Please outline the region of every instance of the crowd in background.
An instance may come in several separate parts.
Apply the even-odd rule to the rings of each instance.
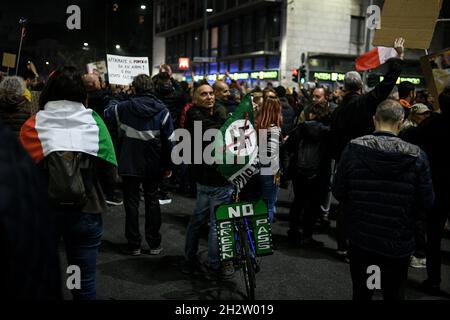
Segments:
[[[350,261],[355,299],[371,298],[361,287],[361,268],[375,260],[386,266],[389,274],[386,278],[395,283],[387,292],[385,298],[403,298],[405,267],[427,268],[428,278],[422,286],[429,291],[438,292],[441,280],[440,244],[449,212],[450,176],[445,154],[449,135],[450,87],[439,96],[440,110],[426,90],[418,91],[410,81],[396,84],[402,70],[402,58],[387,61],[388,69],[383,81],[373,88],[366,88],[359,73],[347,72],[344,82],[331,88],[318,82],[313,86],[298,90],[277,86],[247,88],[227,74],[227,78],[211,84],[205,79],[199,82],[179,82],[174,79],[170,66],[162,65],[158,74],[152,78],[140,74],[130,86],[108,85],[97,73],[81,75],[76,69],[67,67],[55,71],[45,84],[37,80],[31,66],[24,78],[7,76],[0,80],[0,112],[2,147],[0,168],[5,175],[0,176],[2,227],[11,236],[6,240],[17,244],[18,253],[8,253],[11,261],[3,265],[2,276],[13,274],[8,283],[15,297],[58,297],[57,280],[49,280],[44,271],[32,269],[36,276],[20,279],[26,271],[15,267],[55,263],[56,238],[63,237],[69,262],[80,265],[83,271],[82,288],[72,292],[77,299],[95,299],[95,264],[102,233],[101,215],[106,209],[105,204],[123,206],[126,213],[124,254],[140,256],[143,239],[139,231],[139,205],[142,195],[145,205],[145,238],[153,255],[161,254],[163,239],[160,230],[162,222],[160,205],[172,201],[170,191],[196,197],[196,207],[186,232],[185,254],[186,262],[181,271],[190,275],[205,271],[197,256],[201,226],[209,222],[207,274],[217,278],[233,276],[234,264],[219,262],[213,206],[232,202],[233,187],[210,163],[174,166],[171,161],[174,129],[183,127],[193,134],[195,121],[201,121],[204,130],[221,127],[248,94],[252,96],[256,130],[268,130],[269,158],[279,164],[274,168],[260,168],[263,173],[253,177],[241,194],[242,200],[258,198],[266,199],[270,223],[276,223],[276,204],[279,190],[292,184],[295,197],[290,210],[288,238],[293,247],[319,249],[325,244],[312,238],[318,223],[325,226],[330,219],[336,219],[337,252],[345,261]],[[54,228],[43,221],[51,219],[43,192],[51,174],[44,161],[35,166],[20,146],[24,141],[23,125],[34,115],[48,110],[53,101],[64,107],[64,100],[74,104],[68,113],[84,112],[84,107],[96,111],[108,129],[117,159],[117,167],[91,156],[82,179],[90,180],[89,199],[81,207],[55,210],[58,222]],[[19,211],[33,219],[23,226],[19,215],[11,222],[12,211]],[[30,252],[25,243],[32,240],[47,243]],[[340,203],[331,208],[332,192]],[[18,228],[24,239],[13,236]],[[401,46],[397,46],[401,58]]]

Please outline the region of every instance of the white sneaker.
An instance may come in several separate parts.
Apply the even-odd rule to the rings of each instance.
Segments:
[[[165,200],[160,199],[159,201],[160,205],[167,205],[172,203],[172,199],[163,199]]]
[[[162,246],[157,247],[159,248],[151,249],[150,247],[150,252],[149,250],[150,255],[160,255],[163,250]]]
[[[414,256],[412,256],[410,262],[410,267],[415,268],[421,269],[426,268],[426,258],[418,258]]]

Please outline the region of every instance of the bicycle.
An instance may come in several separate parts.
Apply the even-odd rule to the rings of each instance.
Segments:
[[[273,253],[270,225],[267,213],[267,206],[265,202],[261,200],[260,201],[235,203],[219,207],[216,212],[219,245],[220,257],[222,262],[231,261],[241,269],[243,274],[247,296],[249,300],[255,300],[256,282],[256,275],[260,270],[258,257],[265,256]]]

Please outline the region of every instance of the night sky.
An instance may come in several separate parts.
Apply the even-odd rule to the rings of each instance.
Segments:
[[[65,63],[64,59],[80,67],[85,63],[104,59],[106,43],[108,43],[108,53],[128,55],[138,55],[151,56],[152,31],[151,33],[152,18],[151,2],[147,0],[123,0],[119,1],[107,0],[56,0],[24,1],[18,0],[16,1],[9,1],[8,5],[0,9],[0,55],[4,52],[17,53],[20,39],[20,28],[19,21],[22,16],[28,19],[26,36],[24,41],[21,62],[21,72],[28,60],[34,61],[40,72],[53,69]],[[65,12],[70,5],[78,5],[81,10],[81,30],[68,30],[66,22],[70,15]],[[119,7],[117,11],[113,11],[113,2],[119,2]],[[144,24],[139,24],[139,15],[145,16]],[[89,44],[89,50],[82,50],[85,42]],[[121,44],[121,49],[119,53],[115,48],[115,44]],[[143,3],[148,7],[144,12],[140,7]],[[49,61],[50,65],[46,66],[45,61]]]

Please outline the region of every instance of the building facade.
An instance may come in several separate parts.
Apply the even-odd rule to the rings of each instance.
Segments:
[[[366,20],[366,9],[371,1],[365,0],[196,0],[156,0],[154,4],[154,42],[153,61],[155,74],[160,63],[169,63],[180,76],[189,75],[183,71],[177,70],[179,57],[189,57],[197,78],[209,75],[211,82],[218,74],[223,75],[227,71],[237,79],[247,81],[251,84],[268,81],[292,87],[292,71],[303,65],[307,68],[307,81],[319,80],[331,83],[342,78],[344,73],[354,69],[355,58],[365,52],[367,35]],[[419,85],[423,85],[418,57],[423,56],[424,52],[412,51],[407,54],[409,62],[404,75],[411,78]],[[373,0],[372,4],[383,5],[383,0]],[[204,11],[212,11],[207,14],[206,29]]]

